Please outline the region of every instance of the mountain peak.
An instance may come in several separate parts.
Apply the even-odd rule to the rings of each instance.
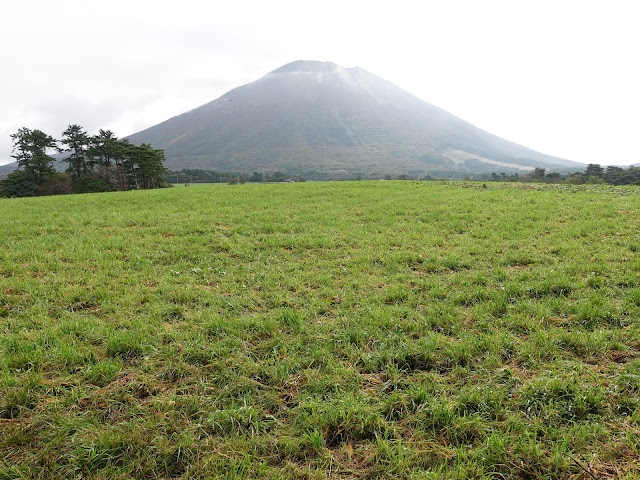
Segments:
[[[272,74],[283,73],[292,73],[296,72],[309,73],[327,73],[334,72],[342,68],[333,62],[326,62],[307,60],[298,60],[287,64],[271,72]]]

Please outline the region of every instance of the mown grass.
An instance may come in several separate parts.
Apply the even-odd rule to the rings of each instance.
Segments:
[[[154,478],[411,478],[640,478],[640,191],[633,188],[576,188],[464,183],[362,182],[220,186],[0,201],[0,479],[35,478],[149,479]]]

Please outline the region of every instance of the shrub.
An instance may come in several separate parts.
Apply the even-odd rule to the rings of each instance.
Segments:
[[[26,197],[35,196],[37,193],[37,185],[31,175],[24,171],[20,170],[17,170],[7,175],[6,179],[0,181],[0,197]]]
[[[85,175],[73,181],[73,193],[83,193],[104,192],[113,191],[112,185],[100,179],[90,175]]]
[[[57,174],[45,179],[42,183],[38,185],[37,192],[38,195],[46,196],[51,195],[64,195],[73,193],[73,190],[71,182],[71,176],[67,174]]]

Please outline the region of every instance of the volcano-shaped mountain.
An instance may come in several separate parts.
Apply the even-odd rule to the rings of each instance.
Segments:
[[[423,101],[387,81],[358,68],[343,68],[331,62],[296,61],[275,70],[253,82],[230,91],[214,101],[128,137],[132,143],[146,143],[165,150],[168,167],[172,169],[190,168],[242,172],[278,170],[289,173],[322,172],[362,173],[364,177],[379,174],[401,174],[447,176],[491,171],[524,172],[534,167],[557,168],[582,166],[580,164],[545,155],[487,133],[437,107]]]

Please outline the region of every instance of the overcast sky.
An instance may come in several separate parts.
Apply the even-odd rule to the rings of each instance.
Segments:
[[[23,0],[3,3],[0,18],[0,164],[11,162],[11,135],[21,127],[38,128],[58,138],[68,124],[77,123],[93,134],[102,127],[124,137],[215,99],[231,89],[254,80],[284,64],[298,59],[332,61],[344,67],[359,66],[487,131],[546,154],[587,163],[627,165],[640,162],[640,151],[636,146],[640,131],[639,5],[633,0],[543,0],[313,1],[177,1]]]

